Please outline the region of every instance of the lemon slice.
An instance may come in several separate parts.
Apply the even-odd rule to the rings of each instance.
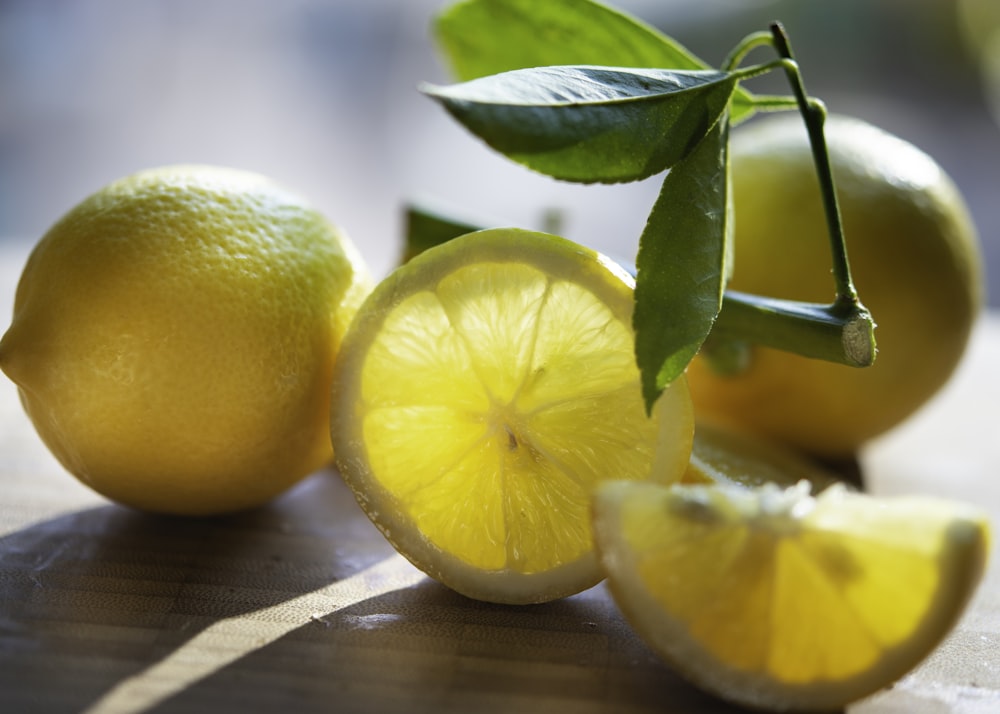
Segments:
[[[614,597],[629,621],[646,642],[697,685],[725,699],[752,707],[822,711],[839,708],[895,681],[929,654],[958,619],[983,573],[989,536],[985,517],[970,507],[938,499],[916,497],[876,498],[834,486],[813,497],[806,482],[788,489],[698,485],[604,484],[594,495],[595,537]]]
[[[725,484],[758,487],[771,482],[787,488],[803,480],[810,482],[814,493],[840,481],[833,472],[817,464],[795,451],[765,438],[743,432],[734,428],[703,420],[696,420],[693,446],[689,463],[682,479],[683,483]]]
[[[633,349],[631,277],[609,259],[562,238],[518,229],[494,229],[466,235],[420,254],[380,283],[362,306],[343,343],[334,374],[332,435],[338,468],[368,516],[401,553],[428,574],[468,597],[504,603],[542,602],[584,590],[602,579],[590,532],[590,499],[593,486],[602,479],[655,479],[666,483],[680,479],[690,452],[694,425],[686,383],[678,380],[657,403],[652,418],[646,416]],[[669,445],[653,452],[657,439]]]

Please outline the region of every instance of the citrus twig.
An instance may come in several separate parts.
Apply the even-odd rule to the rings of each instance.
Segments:
[[[785,71],[799,107],[809,136],[826,215],[833,262],[833,273],[836,284],[838,302],[855,304],[862,308],[851,276],[839,206],[825,138],[824,126],[827,113],[825,105],[819,100],[808,96],[801,73],[795,60],[788,37],[781,23],[775,21],[770,27],[775,47],[780,56],[786,60]]]
[[[761,46],[773,46],[773,38],[770,32],[765,31],[761,31],[752,34],[743,39],[730,53],[724,61],[722,66],[726,71],[731,71],[735,70],[743,59],[754,49]]]
[[[828,361],[859,367],[870,366],[875,358],[874,322],[869,312],[861,302],[851,276],[843,228],[824,130],[827,109],[822,102],[809,96],[782,25],[775,22],[766,40],[760,32],[749,36],[727,57],[726,68],[750,77],[777,66],[783,67],[795,97],[766,97],[765,104],[768,109],[797,107],[802,115],[809,138],[820,186],[829,235],[836,292],[834,303],[828,305],[782,300],[726,290],[720,313],[713,330],[706,354],[718,351],[719,342],[752,342]],[[772,44],[781,58],[778,62],[740,70],[732,69],[749,51],[766,43]],[[716,363],[724,371],[739,370],[741,365]]]

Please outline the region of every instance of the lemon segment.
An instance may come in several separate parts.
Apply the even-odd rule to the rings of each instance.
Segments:
[[[583,590],[600,580],[590,529],[590,495],[595,483],[610,478],[678,480],[687,462],[694,425],[684,380],[672,387],[651,419],[645,413],[633,351],[631,279],[591,251],[554,236],[506,228],[475,233],[425,252],[393,273],[367,299],[347,336],[335,371],[332,437],[340,471],[370,518],[405,556],[437,579],[471,597],[502,602],[537,602]],[[653,474],[654,446],[665,420],[664,433],[676,443]]]
[[[841,707],[891,684],[928,655],[958,619],[983,573],[989,537],[985,516],[970,507],[938,499],[911,497],[880,499],[833,486],[813,497],[805,483],[790,488],[616,483],[601,485],[594,500],[595,536],[615,599],[637,631],[672,664],[700,687],[739,704],[765,708],[825,711]]]

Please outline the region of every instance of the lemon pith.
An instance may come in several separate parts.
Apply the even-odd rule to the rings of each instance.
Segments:
[[[615,597],[635,628],[668,660],[699,685],[719,695],[744,704],[782,709],[825,710],[837,708],[890,684],[928,655],[957,620],[983,572],[989,531],[983,514],[962,505],[928,498],[879,499],[834,487],[813,498],[803,486],[788,489],[691,486],[665,488],[629,483],[630,489],[604,485],[594,501],[598,542]]]
[[[562,568],[581,573],[564,579],[594,584],[598,579],[589,526],[590,490],[601,478],[648,478],[658,425],[645,415],[632,348],[630,283],[627,276],[567,241],[524,231],[500,229],[463,238],[419,256],[375,290],[347,337],[335,380],[335,402],[341,405],[332,431],[341,471],[375,522],[406,556],[454,588],[484,599],[534,599],[550,589],[529,583]],[[486,590],[523,587],[523,593],[485,593],[461,581],[467,575],[487,578]],[[681,435],[678,455],[660,478],[678,479],[686,454]],[[685,416],[686,385],[680,384],[671,397]],[[512,583],[519,575],[527,579],[522,587]]]

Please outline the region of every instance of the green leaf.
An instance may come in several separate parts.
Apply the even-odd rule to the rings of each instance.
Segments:
[[[641,236],[636,264],[637,270],[633,323],[636,334],[636,353],[647,410],[651,410],[662,391],[683,372],[708,335],[719,312],[726,284],[730,257],[731,204],[728,156],[728,117],[724,116],[698,146],[665,177],[660,193]]]
[[[641,180],[669,168],[697,145],[725,110],[737,82],[730,73],[714,70],[670,70],[575,66],[548,66],[506,72],[447,87],[424,86],[424,91],[442,103],[459,122],[497,151],[528,167],[558,179],[585,183]]]
[[[710,66],[674,40],[651,26],[620,11],[590,0],[465,0],[451,6],[437,16],[434,27],[437,42],[455,77],[462,81],[522,68],[562,65],[584,65],[668,69],[706,69]],[[754,111],[754,97],[741,87],[736,89],[731,110],[734,123],[748,118]]]
[[[404,217],[405,243],[403,256],[401,262],[405,263],[418,254],[430,248],[465,234],[481,230],[482,226],[449,216],[445,216],[442,212],[428,207],[410,204],[405,207]]]

